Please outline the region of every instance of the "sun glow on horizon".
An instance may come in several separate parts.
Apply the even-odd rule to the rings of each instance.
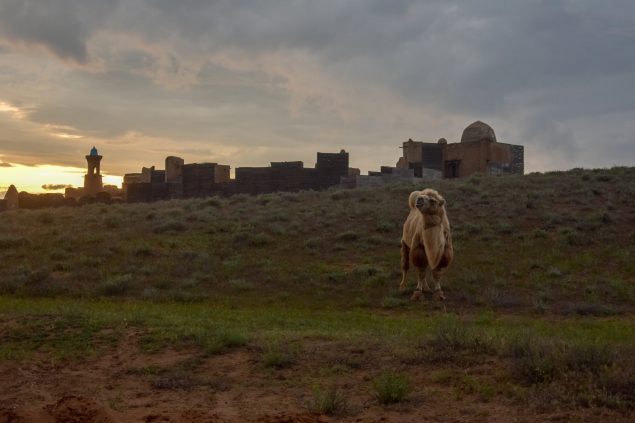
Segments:
[[[86,168],[68,167],[51,165],[29,166],[15,164],[10,167],[0,167],[0,198],[4,198],[6,191],[10,185],[15,185],[18,192],[25,191],[32,193],[64,193],[64,188],[53,190],[47,190],[42,188],[43,185],[59,185],[64,186],[71,185],[74,187],[83,187]],[[103,174],[103,184],[122,186],[123,176]]]

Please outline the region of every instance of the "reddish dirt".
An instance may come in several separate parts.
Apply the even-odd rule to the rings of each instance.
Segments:
[[[465,375],[498,386],[506,386],[505,361],[490,356],[440,364],[425,363],[421,358],[408,356],[406,352],[380,350],[372,346],[306,338],[295,364],[283,369],[269,369],[262,366],[261,352],[256,346],[244,347],[222,355],[207,357],[195,348],[169,349],[157,354],[143,354],[139,348],[139,333],[130,330],[117,347],[105,350],[97,357],[86,357],[83,361],[57,362],[44,354],[23,362],[7,361],[0,364],[0,423],[113,423],[136,422],[213,423],[257,422],[266,423],[389,422],[529,422],[543,421],[564,422],[631,422],[635,419],[612,410],[553,406],[543,407],[535,403],[518,401],[501,392],[486,400],[477,393],[465,391],[460,379]],[[382,406],[371,395],[371,379],[385,368],[408,374],[412,381],[413,390],[406,400],[396,405]],[[346,400],[347,408],[343,413],[327,417],[307,412],[306,403],[312,398],[311,387],[315,384],[325,387],[335,381]],[[438,376],[441,369],[447,376]]]

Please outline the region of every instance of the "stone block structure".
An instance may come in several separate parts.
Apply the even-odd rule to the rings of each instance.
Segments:
[[[6,210],[14,210],[19,208],[19,195],[17,190],[15,186],[14,185],[10,185],[10,186],[5,194],[4,199],[6,203]]]
[[[124,179],[124,197],[127,202],[143,202],[173,199],[215,196],[230,196],[236,194],[258,195],[279,192],[297,192],[301,190],[320,190],[339,185],[341,178],[349,175],[349,154],[342,150],[340,153],[317,153],[317,163],[315,168],[304,168],[303,162],[273,162],[267,167],[236,167],[235,179],[230,179],[230,166],[213,163],[201,163],[185,164],[181,158],[171,156],[166,159],[166,171],[159,171],[154,168],[143,168],[141,174],[125,174]]]
[[[508,144],[498,142],[493,129],[488,125],[480,121],[476,121],[467,127],[463,132],[460,142],[448,144],[446,139],[442,138],[436,143],[428,143],[409,140],[403,143],[403,155],[397,163],[397,168],[414,169],[415,177],[424,177],[424,175],[435,175],[432,171],[441,172],[442,178],[462,178],[478,172],[489,174],[524,174],[524,146]]]

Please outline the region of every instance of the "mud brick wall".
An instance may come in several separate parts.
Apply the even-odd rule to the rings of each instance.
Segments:
[[[177,177],[168,182],[167,181],[168,197],[171,199],[183,199],[183,183],[181,177]]]
[[[409,163],[409,169],[412,169],[414,172],[414,176],[418,178],[421,178],[423,173],[423,164],[421,163]]]
[[[183,198],[204,197],[214,195],[217,191],[215,180],[216,163],[205,163],[203,164],[187,164],[182,167]]]
[[[518,145],[510,145],[511,155],[510,173],[515,174],[524,174],[524,146]]]
[[[313,168],[307,168],[303,169],[300,187],[300,190],[313,190],[315,191],[320,190],[320,186],[321,186],[319,174],[317,169]]]
[[[423,143],[422,148],[422,159],[421,163],[424,168],[437,170],[438,171],[442,171],[443,163],[443,154],[444,144],[432,143]]]
[[[296,192],[300,190],[303,182],[303,162],[298,161],[296,162],[271,162],[271,190],[274,192]]]
[[[23,191],[18,194],[18,205],[20,209],[35,209],[57,207],[62,207],[65,203],[64,194],[33,194]]]
[[[393,167],[381,167],[381,177],[383,181],[383,184],[387,184],[403,182],[408,183],[414,183],[414,169],[405,169]]]
[[[163,182],[161,183],[142,183],[130,184],[128,187],[126,201],[130,203],[139,202],[149,202],[169,199],[169,188],[167,183]]]
[[[421,179],[424,180],[438,180],[442,179],[442,172],[439,170],[423,168],[422,170]]]
[[[379,187],[383,185],[383,180],[382,176],[374,176],[356,175],[356,188],[360,188]],[[378,171],[374,173],[379,173]]]
[[[340,180],[340,184],[339,188],[342,189],[352,189],[356,188],[356,176],[360,176],[358,175],[351,175],[353,176],[341,177]]]
[[[131,203],[138,202],[149,202],[153,201],[152,194],[152,184],[148,183],[136,183],[134,184],[130,184],[127,189],[126,201]]]
[[[272,192],[271,181],[271,167],[242,167],[240,168],[236,168],[235,178],[238,192],[253,195],[267,194]]]
[[[339,185],[340,178],[348,176],[349,158],[348,153],[317,153],[317,167],[319,181],[319,185],[318,189],[325,189],[331,186]]]

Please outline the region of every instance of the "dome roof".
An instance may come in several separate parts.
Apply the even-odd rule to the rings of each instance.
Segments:
[[[98,154],[97,148],[93,147],[90,152],[90,155],[93,156],[97,156]]]
[[[480,121],[476,121],[464,129],[461,139],[461,142],[469,142],[485,140],[490,140],[496,142],[496,137],[494,131],[490,126],[485,123]]]

